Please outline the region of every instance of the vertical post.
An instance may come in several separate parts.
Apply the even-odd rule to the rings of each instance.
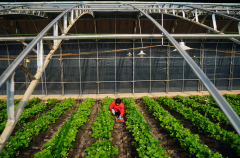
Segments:
[[[77,10],[78,6],[75,11],[76,18],[77,16],[78,18],[78,10],[79,12],[78,8]]]
[[[62,48],[60,45],[60,56],[59,61],[60,59],[61,74],[61,79],[62,91],[62,95],[64,95],[64,85],[63,72],[63,65],[62,52]]]
[[[170,92],[169,91],[169,72],[170,58],[170,47],[167,47],[167,75],[166,88],[166,93]],[[169,46],[169,43],[168,44]]]
[[[56,22],[53,26],[53,34],[54,36],[58,36],[58,22]],[[58,40],[54,39],[56,40],[52,40],[54,41],[54,46],[57,46],[58,44]]]
[[[162,14],[162,28],[163,26],[163,12]],[[162,46],[163,44],[163,37],[162,39]],[[163,36],[163,33],[162,34]]]
[[[43,67],[43,40],[41,39],[37,44],[37,65],[38,69],[36,69],[42,71]]]
[[[195,12],[196,22],[199,22],[198,17],[197,9],[195,9]]]
[[[204,50],[202,50],[202,70],[204,73]],[[203,84],[201,82],[201,88],[203,92]],[[205,70],[205,75],[206,73],[206,68]]]
[[[173,15],[175,15],[175,9],[173,9]],[[172,8],[174,8],[174,5],[172,5]]]
[[[217,26],[216,21],[215,14],[212,14],[212,17],[214,30],[217,30]]]
[[[6,91],[7,89],[7,109],[8,123],[14,123],[15,121],[14,103],[14,75],[15,75],[14,73],[8,81],[7,79]]]
[[[184,19],[185,17],[185,12],[186,11],[182,10],[182,15]],[[183,7],[184,9],[184,6]]]
[[[216,50],[215,61],[214,74],[214,85],[216,86],[215,82],[216,74],[216,62],[217,54],[217,50],[219,39],[216,46]]]
[[[80,81],[80,96],[82,93],[81,80],[81,63],[80,59],[81,55],[80,57],[80,51],[79,40],[78,38],[78,42],[79,56],[79,67]]]
[[[152,59],[151,51],[152,51],[151,47],[150,48],[150,94],[152,92],[151,89],[151,57]],[[151,41],[150,47],[151,46],[153,46],[152,45],[152,38]]]
[[[185,59],[183,57],[183,81],[182,92],[184,92],[184,85],[185,87],[184,82],[184,81],[185,76],[184,78],[184,72],[185,68],[184,70],[185,64]]]
[[[64,13],[63,20],[63,27],[65,33],[67,29],[67,15],[69,13],[66,13],[65,15]]]
[[[73,24],[74,14],[74,10],[72,8],[71,13],[70,21],[72,25]]]
[[[236,45],[237,44],[233,43],[232,48],[231,57],[230,70],[229,79],[229,83],[228,90],[231,91],[232,91],[232,87],[233,77],[234,66],[235,52]]]
[[[240,35],[240,21],[238,24],[238,29]]]
[[[97,64],[97,94],[99,94],[99,69],[98,65],[99,67],[98,60],[98,43],[96,38],[96,42],[97,56],[97,62],[96,60]]]
[[[116,38],[115,40],[115,95],[117,93],[117,89],[116,76]],[[116,12],[115,14],[115,35],[116,33]]]
[[[203,55],[204,49],[203,51],[204,47],[204,43],[202,41],[200,48],[200,60],[199,58],[200,63],[200,67],[203,72]],[[198,90],[199,92],[202,91],[202,84],[200,79],[198,82]]]
[[[134,47],[135,49],[135,38],[133,41],[133,95],[135,92],[134,91],[135,87],[134,86],[135,82],[134,79],[135,81],[134,76],[134,72],[135,74],[134,70],[134,66],[135,58],[134,53],[135,55],[134,51],[135,53]]]

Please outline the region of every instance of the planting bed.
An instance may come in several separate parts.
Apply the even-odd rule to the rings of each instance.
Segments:
[[[23,122],[16,127],[11,135],[11,139],[6,145],[0,157],[38,158],[39,157],[67,157],[72,158],[93,157],[130,158],[141,157],[145,158],[160,157],[183,158],[188,157],[224,157],[233,158],[240,157],[240,138],[226,119],[211,96],[198,96],[184,97],[178,96],[173,98],[161,97],[152,99],[148,97],[144,97],[134,100],[131,98],[122,98],[126,109],[123,122],[117,124],[107,106],[114,100],[107,97],[101,100],[96,101],[93,99],[79,100],[69,99],[56,103],[56,100],[52,100],[52,104],[44,108],[41,103],[36,102],[27,108],[31,111],[31,108],[36,109],[28,113],[26,110]],[[226,95],[224,96],[233,108],[237,111],[240,109],[240,96]],[[38,120],[44,120],[44,123],[38,123]],[[209,104],[205,105],[208,99]],[[6,104],[2,100],[1,104]]]

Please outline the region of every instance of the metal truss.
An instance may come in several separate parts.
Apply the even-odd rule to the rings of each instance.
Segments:
[[[237,133],[240,135],[240,119],[236,113],[229,104],[223,97],[209,79],[198,66],[194,61],[188,54],[178,43],[174,38],[170,36],[170,35],[159,23],[146,13],[142,10],[134,6],[135,5],[127,4],[129,5],[141,12],[144,15],[151,21],[152,21],[157,28],[163,33],[174,46],[182,56],[192,69],[193,71],[196,75],[201,81],[216,101],[221,109],[224,113],[233,126]]]
[[[66,35],[66,34],[77,20],[80,17],[85,14],[90,14],[94,16],[92,11],[87,9],[90,6],[86,5],[75,5],[66,10],[55,18],[45,29],[41,31],[39,35],[35,37],[32,41],[22,52],[12,63],[5,71],[0,78],[0,88],[7,82],[7,98],[9,102],[7,103],[8,113],[8,120],[5,128],[1,135],[0,140],[0,152],[4,147],[6,142],[10,136],[27,102],[38,82],[43,72],[47,66],[54,52],[60,47],[63,42],[62,40],[58,40],[54,39],[53,42],[53,46],[50,41],[48,45],[52,45],[50,48],[51,50],[47,56],[44,61],[43,52],[43,36],[47,33],[49,29],[53,27],[53,32],[54,36],[58,36],[58,28],[60,28],[62,33],[61,37]],[[13,104],[14,96],[14,73],[18,65],[20,64],[33,48],[37,44],[37,72],[34,77],[37,78],[31,82],[25,93],[16,110],[14,112],[14,102]],[[63,16],[63,26],[59,26],[59,21]],[[82,10],[73,10],[73,8],[85,8]]]
[[[33,40],[27,46],[5,71],[0,77],[0,88],[7,82],[7,98],[8,120],[5,128],[0,138],[0,152],[2,151],[16,124],[29,98],[48,64],[54,53],[61,45],[64,41],[64,39],[92,39],[109,38],[113,39],[114,35],[96,35],[78,37],[70,36],[66,36],[67,33],[74,24],[82,15],[87,14],[94,16],[93,12],[100,11],[105,11],[109,12],[118,11],[124,11],[139,12],[153,22],[154,24],[163,34],[161,38],[167,38],[179,52],[214,98],[237,132],[240,134],[240,122],[239,118],[230,106],[198,66],[187,53],[186,51],[182,49],[174,38],[174,35],[171,35],[148,14],[157,13],[165,14],[189,21],[224,36],[223,31],[234,21],[240,22],[238,18],[240,10],[240,4],[214,4],[208,3],[204,4],[196,3],[182,3],[148,2],[131,2],[131,4],[126,4],[126,2],[48,2],[20,3],[10,3],[0,3],[0,16],[15,14],[23,14],[47,18],[46,13],[60,13],[57,17],[42,30],[36,38],[28,37],[1,38],[2,41],[13,40]],[[36,80],[32,80],[25,93],[16,110],[14,112],[14,78],[15,70],[28,54],[33,50],[37,44],[37,72],[34,76]],[[221,31],[217,31],[216,15],[230,20]],[[43,40],[47,41],[50,51],[44,60],[43,53]],[[213,27],[208,26],[203,24],[208,15],[212,15]],[[233,38],[234,35],[228,35],[228,39],[240,45],[240,40]],[[53,37],[43,37],[52,27],[53,29]],[[146,38],[159,38],[161,35],[146,35]],[[134,90],[134,49],[133,51],[133,94]],[[234,78],[231,74],[233,71],[233,63],[230,67],[230,74],[229,78]],[[131,38],[143,38],[142,35],[135,35],[135,37],[130,34]],[[171,32],[174,32],[177,25],[174,22]],[[205,15],[200,24],[199,20],[199,15]],[[181,35],[181,38],[186,37],[191,39],[190,35]],[[234,52],[231,57],[231,62],[234,63]],[[99,95],[99,79],[97,77],[98,91]],[[95,27],[95,33],[97,33],[96,25],[96,21],[94,21]],[[130,38],[128,34],[124,37],[119,38]],[[97,64],[98,62],[98,46],[97,47]],[[135,46],[135,39],[133,42],[133,49]],[[169,66],[169,57],[167,57],[167,62]],[[60,22],[61,18],[63,18],[63,24]],[[240,25],[238,22],[238,27],[240,31]],[[97,76],[99,77],[99,73],[97,69]],[[233,84],[229,82],[230,88]],[[60,29],[61,36],[58,35]],[[121,35],[116,35],[114,37],[118,37]],[[98,44],[97,39],[96,41],[96,46]],[[202,38],[206,38],[205,34]],[[170,47],[168,51],[170,55]],[[168,76],[169,74],[169,68],[168,66]],[[135,26],[134,33],[135,33],[136,28]],[[166,87],[167,91],[168,93],[168,87]],[[224,38],[215,36],[218,38]]]

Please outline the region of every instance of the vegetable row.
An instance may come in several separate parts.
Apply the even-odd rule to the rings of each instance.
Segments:
[[[174,97],[175,101],[176,99],[177,101],[182,103],[187,106],[192,108],[194,111],[197,110],[200,112],[204,113],[204,117],[205,116],[209,118],[212,118],[213,121],[218,121],[219,123],[230,124],[230,123],[222,111],[218,108],[213,107],[208,104],[202,104],[195,102],[195,100],[188,98],[190,97],[185,97],[177,95],[177,96]]]
[[[192,110],[192,108],[184,106],[184,105],[178,102],[176,102],[170,98],[166,96],[165,97],[161,97],[158,99],[159,103],[169,106],[170,108],[184,116],[184,118],[192,121],[193,125],[195,125],[198,129],[199,131],[207,134],[207,136],[211,137],[218,140],[231,144],[231,147],[236,150],[236,152],[240,157],[240,139],[238,135],[233,132],[229,132],[223,129],[218,125],[220,124],[215,124],[209,120],[209,119],[202,115],[197,111]]]
[[[165,153],[165,148],[159,146],[160,142],[151,135],[151,130],[145,120],[143,116],[138,109],[138,108],[135,104],[132,98],[123,98],[123,102],[125,106],[126,110],[125,112],[126,114],[127,120],[126,122],[127,128],[132,134],[133,135],[136,142],[135,145],[137,151],[139,155],[139,157],[146,158],[150,158],[148,157],[155,158],[153,157],[160,158],[158,157],[166,158],[170,156]]]
[[[96,138],[100,138],[90,147],[88,147],[84,150],[86,151],[88,155],[84,158],[107,158],[111,156],[109,155],[114,155],[114,154],[118,155],[118,147],[114,146],[111,145],[112,138],[111,137],[111,130],[113,130],[114,120],[113,121],[114,118],[108,108],[108,107],[111,103],[113,100],[113,99],[109,97],[105,97],[102,101],[102,107],[98,113],[98,115],[94,123],[91,127],[93,131],[92,137]]]
[[[50,157],[54,158],[67,157],[69,148],[73,148],[72,143],[74,141],[80,127],[85,124],[88,119],[88,118],[91,113],[90,108],[94,105],[95,101],[95,100],[91,98],[87,98],[86,100],[79,105],[78,110],[73,113],[70,118],[63,123],[62,127],[59,128],[57,132],[53,137],[53,138],[43,145],[44,149],[40,152],[37,153],[33,156],[36,158],[46,158]]]
[[[35,135],[38,135],[41,130],[45,131],[48,127],[50,123],[55,123],[55,120],[59,118],[59,116],[63,114],[64,110],[68,109],[74,106],[74,102],[75,100],[71,98],[69,98],[64,100],[60,103],[57,103],[55,107],[48,111],[40,117],[32,122],[29,122],[27,123],[15,133],[15,136],[11,136],[9,140],[7,142],[4,149],[3,149],[1,153],[1,157],[7,158],[16,156],[18,154],[18,150],[20,147],[23,148],[28,147],[31,141]]]
[[[148,106],[149,110],[154,112],[153,115],[161,121],[161,126],[164,127],[170,132],[171,136],[177,138],[183,148],[189,151],[191,155],[194,155],[201,158],[204,157],[208,158],[217,157],[223,157],[217,152],[215,153],[206,146],[208,145],[201,144],[199,137],[199,135],[195,134],[196,135],[192,134],[190,130],[186,128],[185,129],[181,123],[180,125],[180,120],[175,119],[175,118],[168,113],[168,111],[164,110],[159,104],[152,99],[147,96],[140,98],[143,100],[144,104]],[[166,100],[165,98],[164,103]]]
[[[47,100],[48,104],[47,105],[43,105],[43,103],[39,103],[34,105],[33,101],[31,104],[31,108],[25,109],[22,113],[17,123],[17,125],[24,124],[27,119],[32,118],[38,114],[46,109],[51,107],[52,106],[56,104],[57,100],[58,99],[49,99]],[[3,131],[6,125],[7,121],[8,120],[6,120],[1,123],[0,124],[0,131]]]

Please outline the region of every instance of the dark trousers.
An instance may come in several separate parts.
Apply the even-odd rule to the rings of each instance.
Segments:
[[[120,111],[118,109],[115,113],[115,116],[118,117],[119,117],[120,113]]]

